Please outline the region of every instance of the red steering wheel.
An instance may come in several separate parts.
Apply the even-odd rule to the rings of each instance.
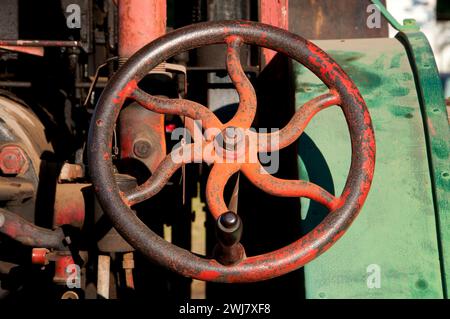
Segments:
[[[318,47],[301,37],[272,26],[246,21],[227,21],[202,23],[175,30],[147,45],[128,60],[118,71],[105,88],[97,105],[90,129],[88,147],[89,166],[96,193],[105,213],[109,215],[116,229],[134,247],[153,261],[182,275],[208,281],[225,282],[251,282],[264,280],[285,274],[301,267],[327,250],[343,235],[361,210],[369,191],[373,177],[375,162],[375,140],[370,115],[361,94],[353,82],[337,63]],[[182,164],[199,158],[213,164],[206,187],[207,205],[217,221],[217,232],[220,245],[214,258],[202,258],[164,240],[147,227],[133,212],[130,207],[157,194]],[[324,205],[331,211],[312,231],[288,246],[259,256],[246,256],[243,247],[238,243],[243,226],[239,216],[228,210],[223,198],[224,188],[229,178],[240,170],[255,186],[272,195],[290,197],[307,197]],[[113,131],[119,112],[127,98],[154,112],[187,117],[186,124],[192,134],[199,129],[192,120],[200,120],[203,128],[210,133],[203,138],[174,151],[165,158],[148,181],[126,194],[120,192],[115,182],[111,157]],[[258,152],[276,151],[294,142],[302,133],[309,122],[316,113],[333,105],[340,106],[345,116],[351,137],[352,155],[350,171],[342,194],[336,197],[317,185],[306,181],[279,179],[267,173],[258,161],[250,160]],[[260,134],[248,131],[253,121],[257,107],[255,92],[240,64],[239,51],[243,43],[275,50],[303,64],[323,81],[330,90],[303,105],[284,128],[274,133]],[[223,123],[206,107],[195,102],[181,99],[168,99],[150,95],[138,87],[139,81],[155,67],[177,53],[203,46],[224,43],[227,47],[226,62],[228,73],[238,92],[240,101],[236,114],[229,122]],[[242,141],[254,141],[255,147],[241,147]],[[177,154],[186,155],[184,161],[177,160]]]

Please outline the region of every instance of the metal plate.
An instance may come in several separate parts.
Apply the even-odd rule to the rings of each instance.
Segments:
[[[330,40],[316,41],[317,45],[331,55],[351,77],[359,88],[370,110],[374,126],[377,145],[377,159],[374,181],[366,203],[361,213],[344,237],[323,255],[305,266],[306,298],[443,298],[434,206],[423,123],[413,74],[404,47],[395,39],[365,39],[340,41]],[[300,174],[303,179],[309,175],[310,180],[339,195],[344,185],[350,164],[350,147],[348,130],[342,112],[336,107],[321,112],[313,119],[299,143],[299,153],[302,157]],[[308,100],[324,92],[326,88],[318,79],[302,66],[295,64],[296,104],[301,105]],[[325,213],[321,207],[302,199],[302,226],[306,233]],[[376,278],[378,269],[380,275],[378,283]]]

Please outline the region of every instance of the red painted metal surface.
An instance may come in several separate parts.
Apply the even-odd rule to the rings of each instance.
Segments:
[[[11,51],[24,53],[32,55],[41,56],[45,55],[44,54],[44,48],[42,47],[22,46],[0,46],[0,49],[3,49]]]
[[[183,275],[203,280],[226,282],[250,282],[273,278],[299,268],[329,249],[345,232],[357,216],[368,194],[373,177],[375,161],[375,140],[370,116],[364,101],[353,82],[334,60],[312,43],[298,36],[270,26],[247,21],[228,21],[204,23],[179,29],[151,43],[129,60],[105,89],[100,100],[90,129],[88,154],[92,178],[99,201],[117,229],[135,248],[154,261]],[[172,174],[184,163],[191,162],[199,156],[203,161],[214,163],[206,186],[206,198],[211,212],[217,219],[228,210],[223,197],[225,185],[232,175],[241,170],[254,185],[273,195],[294,197],[305,196],[326,206],[331,211],[317,227],[295,242],[281,249],[261,255],[248,257],[235,264],[224,265],[213,259],[203,259],[165,241],[145,226],[131,210],[130,206],[157,194],[167,182]],[[263,46],[285,54],[306,66],[328,86],[330,92],[306,103],[277,135],[281,143],[277,145],[259,143],[257,148],[246,147],[244,162],[223,162],[226,150],[221,148],[218,140],[226,134],[225,130],[232,125],[245,131],[251,125],[256,107],[253,88],[241,71],[238,48],[241,43]],[[135,190],[122,194],[115,184],[112,173],[111,148],[105,141],[111,140],[114,126],[119,111],[127,97],[155,112],[184,116],[201,121],[204,129],[215,129],[198,144],[183,146],[182,151],[192,150],[192,154],[181,161],[174,161],[176,149],[163,160],[153,176]],[[352,160],[348,178],[342,194],[337,197],[314,184],[304,181],[283,180],[264,173],[259,162],[250,161],[258,151],[276,150],[287,146],[297,139],[313,116],[319,111],[336,104],[340,106],[347,120],[352,144]],[[228,43],[227,60],[228,70],[240,97],[240,105],[234,117],[226,124],[221,123],[208,108],[192,101],[155,97],[136,87],[139,80],[160,63],[176,53],[202,46],[216,43]],[[268,136],[254,133],[247,135],[245,140],[262,139]]]
[[[83,191],[90,188],[90,184],[70,183],[65,184],[58,184],[56,188],[54,209],[53,224],[54,228],[64,225],[70,225],[81,229],[84,225],[86,209],[85,199]]]
[[[75,265],[76,264],[74,260],[71,255],[59,255],[55,256],[55,273],[53,279],[54,282],[60,284],[66,284],[68,280],[69,279],[81,275],[77,273],[77,268],[74,267],[72,270],[75,270],[75,272],[70,272],[68,271],[72,268],[67,268],[71,265]]]
[[[65,236],[61,228],[57,228],[54,230],[39,227],[14,213],[0,208],[0,232],[17,241],[27,246],[45,248],[52,248],[60,250],[67,250],[68,248],[65,244]]]
[[[27,170],[28,166],[28,161],[24,152],[19,146],[15,145],[8,145],[1,148],[0,153],[0,169],[3,174],[10,174],[15,175],[23,173]]]
[[[44,266],[48,264],[50,262],[49,261],[47,257],[49,250],[45,248],[33,248],[32,251],[32,263],[38,265],[42,265]]]
[[[142,47],[165,33],[166,29],[166,1],[156,0],[120,0],[118,3],[119,27],[119,56],[122,58],[128,58],[138,51]]]
[[[137,159],[145,164],[149,170],[153,173],[166,154],[164,115],[146,111],[141,108],[131,105],[122,112],[120,119],[120,157],[125,161],[132,159]],[[119,41],[118,48],[120,60],[124,61],[131,56],[144,46],[155,39],[165,34],[166,30],[166,1],[156,0],[120,0],[118,3],[119,27]]]
[[[289,0],[260,0],[260,22],[278,27],[283,29],[288,30],[289,22]],[[266,49],[262,49],[262,65],[264,66],[268,64],[272,60],[276,53],[277,52],[272,50]]]

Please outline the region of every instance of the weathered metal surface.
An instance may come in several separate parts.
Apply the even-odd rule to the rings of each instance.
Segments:
[[[156,113],[145,110],[134,104],[133,104],[122,110],[120,118],[120,147],[121,151],[120,156],[124,161],[128,161],[127,165],[136,165],[128,160],[137,159],[146,165],[150,172],[154,172],[157,167],[164,157],[166,150],[164,123],[164,116]],[[118,3],[119,27],[119,42],[118,46],[120,61],[124,61],[134,54],[145,45],[166,33],[166,2],[158,0],[123,0]],[[142,152],[143,148],[138,146],[144,144],[148,146],[145,154]]]
[[[98,255],[97,272],[97,294],[100,299],[109,299],[110,291],[110,279],[111,269],[110,265],[111,261],[111,257],[106,255]]]
[[[27,47],[80,47],[81,45],[82,44],[78,41],[73,41],[53,40],[0,40],[0,46],[4,46]]]
[[[371,120],[364,101],[355,85],[339,66],[320,49],[303,38],[274,27],[247,21],[229,21],[227,22],[203,23],[179,29],[151,43],[127,61],[109,83],[103,92],[91,123],[88,152],[91,175],[99,201],[118,231],[134,246],[150,259],[183,275],[203,280],[226,282],[249,282],[273,278],[299,268],[329,249],[344,233],[358,214],[368,193],[373,176],[375,161],[375,144]],[[137,88],[137,83],[153,68],[176,53],[210,44],[227,43],[239,36],[246,44],[263,46],[281,52],[303,64],[311,70],[331,89],[339,94],[341,106],[349,126],[352,143],[352,163],[346,185],[332,213],[312,231],[294,243],[278,250],[263,255],[250,257],[235,265],[223,266],[216,261],[200,258],[183,249],[172,245],[158,236],[143,224],[130,209],[128,201],[122,196],[114,180],[111,158],[111,143],[115,122],[121,107],[127,98],[131,97],[148,108],[167,113],[188,116],[195,119],[202,119],[202,115],[212,123],[221,121],[214,121],[206,107],[183,100],[172,100],[153,97]],[[219,169],[218,177],[231,174],[241,168],[240,163],[214,165],[213,169]],[[219,198],[219,206],[223,201],[223,192],[217,191],[214,186],[210,197]],[[295,190],[296,186],[289,185],[289,181],[283,181],[282,192]],[[239,121],[249,125],[238,110],[237,114],[230,122]],[[213,135],[206,137],[206,141],[214,139]],[[244,99],[248,96],[248,92],[239,98]],[[220,210],[215,212],[219,215],[226,211]]]
[[[35,47],[29,46],[31,47],[23,46],[0,46],[0,49],[11,51],[24,53],[32,55],[41,56],[41,57],[44,56],[44,48],[42,47]]]
[[[129,160],[138,160],[146,165],[150,172],[154,172],[165,156],[166,152],[164,121],[164,116],[147,110],[134,103],[127,107],[121,112],[119,120],[120,126],[120,158],[124,161],[128,161],[130,166],[136,164]]]
[[[125,284],[128,289],[135,289],[133,273],[133,269],[135,268],[134,258],[134,254],[133,252],[130,252],[123,254],[122,268],[124,269],[125,273]]]
[[[81,274],[77,273],[79,268],[74,267],[68,268],[70,266],[77,265],[70,253],[64,254],[55,255],[55,273],[53,279],[53,281],[57,284],[63,285],[67,285],[68,280],[81,276]]]
[[[65,182],[72,182],[85,177],[84,166],[79,164],[68,163],[64,163],[61,168],[58,179],[58,183]]]
[[[134,249],[117,231],[112,225],[107,215],[105,215],[96,198],[94,206],[95,224],[94,231],[97,243],[98,250],[104,253],[120,253],[133,251]],[[137,186],[136,179],[130,175],[120,174],[115,174],[114,178],[119,188],[123,192],[134,188]]]
[[[165,33],[166,29],[166,1],[154,0],[122,0],[118,2],[119,28],[119,56],[123,58],[128,58],[145,45]]]
[[[0,209],[0,232],[17,241],[27,246],[46,248],[53,248],[61,250],[67,250],[64,240],[65,238],[63,231],[59,228],[52,230],[39,227],[27,221],[18,215],[3,209]]]
[[[0,13],[0,38],[9,39],[17,39],[19,35],[19,0],[4,0],[2,3],[2,9]]]
[[[395,39],[366,39],[368,40],[317,41],[346,71],[360,89],[370,111],[377,139],[377,164],[372,188],[360,215],[344,237],[325,254],[304,267],[306,298],[439,298],[443,296],[432,192],[433,185],[427,159],[426,141],[417,91],[414,81],[414,74],[409,64],[407,53],[401,44]],[[342,122],[344,117],[338,108],[329,108],[317,115],[306,129],[298,147],[303,167],[299,176],[318,184],[333,194],[338,193],[343,188],[350,165],[349,151],[351,147],[347,126]],[[313,74],[296,63],[294,69],[296,76],[296,103],[299,105],[328,90]],[[302,199],[302,226],[306,232],[316,225],[327,213],[323,208]],[[378,275],[380,286],[376,288]],[[431,54],[422,55],[432,58]]]
[[[18,177],[0,177],[0,201],[16,201],[20,202],[29,199],[33,196],[35,192],[35,188],[33,184],[28,180],[24,178]]]
[[[53,227],[59,227],[63,225],[70,225],[80,229],[84,226],[86,211],[86,191],[91,188],[91,184],[71,183],[65,184],[57,184],[55,192],[55,199],[53,215]]]
[[[373,21],[370,16],[374,13],[373,9],[369,8],[371,4],[370,0],[342,0],[338,1],[320,0],[293,0],[289,2],[289,12],[291,18],[289,22],[289,31],[299,34],[309,39],[337,39],[360,38],[367,38],[388,37],[388,24],[382,19],[380,19],[380,27],[369,28],[367,20]]]
[[[287,30],[289,29],[289,0],[259,0],[259,22],[271,25]],[[261,66],[263,67],[268,64],[272,60],[276,53],[275,51],[266,49],[262,49]],[[303,35],[305,38],[309,38]],[[292,2],[295,3],[295,1]]]
[[[10,144],[19,145],[29,158],[30,165],[34,170],[36,176],[39,176],[40,168],[42,161],[42,155],[46,152],[53,152],[52,148],[45,135],[45,130],[44,126],[34,113],[29,108],[5,96],[1,95],[0,98],[0,117],[3,121],[0,121],[0,127],[2,134],[0,134],[0,142],[3,144]]]
[[[432,191],[434,202],[434,207],[436,215],[439,244],[441,259],[443,285],[445,296],[448,297],[450,281],[450,180],[450,131],[446,106],[443,90],[433,53],[428,41],[423,33],[419,32],[400,32],[396,37],[403,42],[410,57],[410,61],[415,74],[418,97],[420,102],[425,129],[427,146],[429,157],[428,157],[430,172],[432,183]]]
[[[28,161],[26,156],[24,152],[19,145],[3,145],[0,150],[0,169],[4,175],[17,175],[25,173],[28,167]]]

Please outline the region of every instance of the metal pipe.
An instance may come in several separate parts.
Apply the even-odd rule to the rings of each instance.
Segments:
[[[26,88],[30,88],[32,85],[32,83],[27,81],[0,81],[0,87],[11,87]]]
[[[122,111],[120,117],[120,155],[121,159],[128,160],[132,158],[141,160],[152,173],[162,160],[166,152],[164,119],[164,115],[159,114],[146,110],[135,104],[132,104]],[[145,45],[166,33],[166,1],[162,0],[120,0],[118,9],[119,21],[119,42],[118,46],[119,60],[119,65],[129,58]]]
[[[0,208],[0,232],[17,241],[27,246],[45,248],[51,248],[61,250],[68,250],[64,243],[65,236],[61,228],[59,228],[52,230],[36,226],[18,215],[9,211]]]
[[[120,58],[128,58],[145,45],[155,39],[164,34],[166,30],[166,1],[156,0],[118,0],[119,29],[119,41],[118,48]]]
[[[81,47],[81,42],[77,41],[51,40],[0,40],[0,46],[17,46],[40,47]]]

